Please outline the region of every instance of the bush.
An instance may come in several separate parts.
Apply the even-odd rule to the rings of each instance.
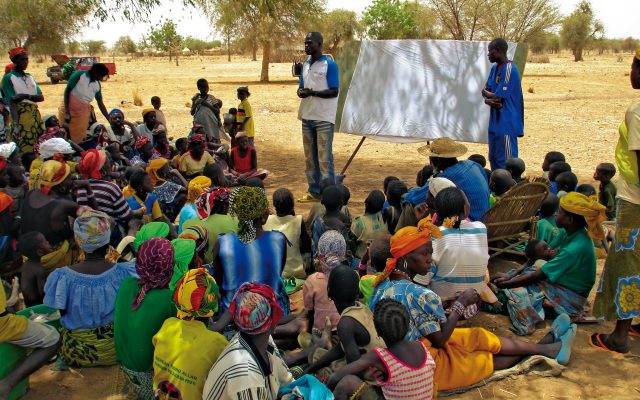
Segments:
[[[529,63],[550,63],[550,60],[548,54],[530,54],[527,59],[528,64]]]
[[[143,105],[143,101],[138,88],[135,88],[133,91],[132,96],[133,94],[133,102],[135,106],[141,106]]]

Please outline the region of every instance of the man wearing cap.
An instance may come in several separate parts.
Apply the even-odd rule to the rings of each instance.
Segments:
[[[480,165],[470,160],[466,160],[458,161],[457,158],[463,156],[467,151],[466,146],[449,138],[440,138],[435,140],[429,145],[419,148],[418,152],[429,157],[431,165],[436,169],[436,177],[445,178],[452,182],[465,193],[470,205],[469,217],[474,221],[479,220],[482,216],[489,208],[489,201],[490,191],[486,175],[484,171]]]
[[[302,99],[299,108],[298,117],[302,122],[303,143],[306,162],[306,173],[308,184],[308,192],[299,201],[303,202],[318,201],[321,193],[321,185],[326,184],[333,184],[335,180],[332,145],[339,89],[338,65],[333,61],[322,54],[323,36],[318,32],[309,32],[304,39],[305,52],[311,58],[303,64],[297,95]]]
[[[249,88],[245,86],[237,88],[237,97],[240,102],[237,109],[236,122],[236,132],[245,132],[249,140],[249,144],[251,147],[255,147],[254,142],[254,123],[252,109],[248,99],[250,95]]]
[[[151,107],[142,110],[143,123],[137,126],[137,135],[140,136],[146,137],[147,139],[154,140],[154,135],[158,130],[166,131],[164,126],[157,121],[155,109]]]
[[[518,147],[517,138],[523,136],[524,122],[524,107],[520,76],[516,65],[507,59],[508,44],[504,39],[496,38],[488,45],[488,59],[493,65],[486,84],[482,92],[485,102],[490,108],[489,130],[488,134],[489,152],[489,159],[492,170],[505,169],[505,164],[508,159],[518,157]]]

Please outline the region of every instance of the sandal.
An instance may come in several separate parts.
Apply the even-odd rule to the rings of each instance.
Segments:
[[[562,343],[561,348],[556,358],[557,362],[562,365],[567,365],[569,361],[571,353],[572,348],[577,334],[577,325],[572,323],[570,327],[560,339]]]
[[[602,340],[601,337],[602,333],[593,333],[589,338],[589,345],[595,349],[605,351],[611,353],[615,355],[623,355],[628,354],[629,351],[623,353],[612,349],[608,348]]]
[[[307,193],[304,195],[299,199],[298,198],[298,202],[304,203],[313,202],[318,202],[321,200],[319,199],[311,194],[312,193]]]

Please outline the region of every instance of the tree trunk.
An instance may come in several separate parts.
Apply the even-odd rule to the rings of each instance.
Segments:
[[[172,59],[172,53],[173,52],[169,51],[169,60],[171,63]]]
[[[179,66],[179,54],[177,51],[175,59],[176,63],[176,66]]]
[[[263,44],[263,53],[261,73],[260,82],[269,82],[269,68],[270,58],[271,42],[266,40]]]
[[[254,41],[253,40],[252,47],[252,61],[257,61],[257,43]]]
[[[228,35],[226,39],[227,44],[227,48],[228,62],[231,62],[231,53],[230,42],[230,38]]]
[[[577,47],[577,48],[573,50],[574,58],[574,62],[583,61],[583,48],[581,47]]]

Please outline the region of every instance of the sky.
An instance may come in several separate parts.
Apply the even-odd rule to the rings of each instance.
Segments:
[[[591,0],[596,16],[604,23],[606,36],[610,38],[640,37],[640,27],[637,18],[640,13],[640,0]],[[153,10],[150,16],[149,21],[160,21],[164,18],[172,18],[177,24],[177,32],[183,36],[191,36],[206,40],[212,40],[218,38],[207,19],[200,10],[183,7],[181,0],[163,0],[161,6]],[[151,27],[153,23],[131,23],[120,20],[117,16],[113,16],[115,20],[103,22],[97,21],[91,21],[76,38],[80,40],[104,40],[110,47],[120,36],[127,35],[138,41]],[[327,0],[327,9],[344,8],[362,13],[367,6],[371,4],[372,0]],[[556,0],[562,13],[566,15],[570,14],[580,0]]]

